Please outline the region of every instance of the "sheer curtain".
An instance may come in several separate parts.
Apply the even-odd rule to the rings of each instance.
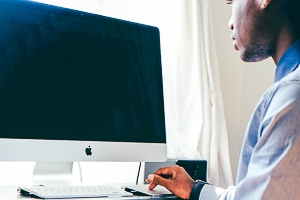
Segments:
[[[233,183],[230,163],[227,134],[222,101],[222,94],[220,88],[218,65],[214,41],[211,16],[210,0],[128,0],[103,0],[103,14],[105,15],[152,25],[159,27],[161,35],[161,43],[165,100],[166,119],[167,131],[168,153],[168,158],[195,159],[204,159],[208,161],[208,180],[214,184],[225,187]]]
[[[219,186],[226,187],[233,184],[228,145],[228,140],[225,121],[220,87],[217,57],[214,41],[211,14],[211,9],[210,0],[84,0],[66,0],[62,1],[58,0],[36,0],[40,1],[100,14],[113,17],[132,21],[156,26],[160,29],[163,72],[165,105],[168,151],[168,158],[193,159],[204,159],[208,161],[208,181]]]
[[[180,39],[178,43],[175,68],[173,68],[174,72],[173,80],[174,94],[176,100],[174,105],[175,115],[173,122],[176,126],[175,128],[168,136],[172,142],[170,151],[177,156],[187,158],[200,158],[208,160],[208,178],[211,183],[225,187],[232,184],[232,177],[229,154],[228,141],[220,86],[217,56],[214,41],[211,15],[210,0],[195,0],[185,1],[181,1],[181,26],[178,32]]]

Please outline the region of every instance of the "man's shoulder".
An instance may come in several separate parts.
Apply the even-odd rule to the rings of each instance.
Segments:
[[[277,93],[279,92],[280,93],[289,89],[290,89],[296,92],[300,90],[300,67],[298,67],[292,72],[291,72],[278,81],[273,84],[265,93],[263,96],[267,97],[272,96]]]
[[[283,92],[286,96],[291,96],[300,95],[300,67],[298,67],[292,72],[291,72],[284,77],[280,80],[273,84],[274,85],[270,88],[270,92],[275,94],[279,93],[281,96]]]
[[[278,107],[284,103],[285,102],[290,102],[292,101],[300,106],[300,68],[299,66],[296,70],[290,73],[278,81],[273,84],[270,88],[265,91],[258,103],[257,107],[260,111],[264,113],[265,112],[269,109],[270,104],[273,104],[272,108],[273,107]]]

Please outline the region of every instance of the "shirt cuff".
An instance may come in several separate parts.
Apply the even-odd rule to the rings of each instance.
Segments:
[[[204,185],[201,191],[199,198],[199,200],[214,200],[218,199],[225,190],[221,188],[213,186],[214,185]]]
[[[236,187],[235,186],[231,186],[226,189],[226,190],[222,188],[211,185],[204,185],[201,191],[199,198],[199,200],[232,200],[234,199]]]

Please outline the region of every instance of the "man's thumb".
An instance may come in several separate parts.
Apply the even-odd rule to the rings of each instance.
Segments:
[[[154,174],[149,174],[148,176],[148,180],[153,181],[154,181]]]
[[[169,180],[167,179],[166,179],[158,175],[154,174],[150,174],[149,173],[148,178],[151,182],[156,184],[159,185],[165,186],[167,181]]]

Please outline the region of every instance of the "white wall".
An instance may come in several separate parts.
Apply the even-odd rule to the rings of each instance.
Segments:
[[[138,162],[124,162],[120,163],[118,162],[81,162],[82,176],[83,182],[89,184],[127,184],[135,184],[138,172],[139,164]],[[36,162],[0,162],[0,186],[9,186],[30,185],[34,184],[32,180],[32,173]],[[79,179],[79,171],[78,164],[74,163],[73,171],[75,177]],[[139,182],[144,182],[144,163],[142,163],[141,171],[139,178]]]
[[[266,89],[272,84],[275,71],[275,65],[271,59],[258,63],[245,63],[240,60],[238,52],[234,50],[231,38],[229,37],[231,32],[227,25],[231,14],[231,9],[229,5],[227,5],[225,1],[213,0],[212,2],[212,8],[214,32],[220,70],[221,86],[223,97],[226,122],[228,133],[230,153],[232,167],[234,178],[235,180],[240,150],[248,121],[257,101]]]

